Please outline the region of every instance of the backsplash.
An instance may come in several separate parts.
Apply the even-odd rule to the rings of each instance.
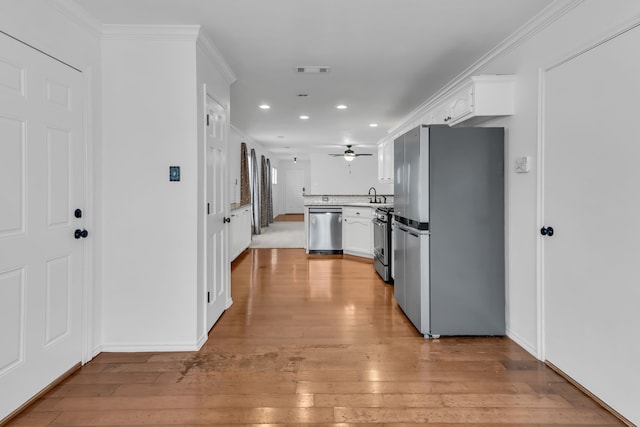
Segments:
[[[304,205],[320,205],[324,204],[331,205],[338,205],[361,204],[369,203],[373,196],[374,195],[304,195]],[[395,196],[386,194],[378,194],[377,196],[379,203],[389,204],[393,204]],[[371,203],[374,207],[376,204]]]

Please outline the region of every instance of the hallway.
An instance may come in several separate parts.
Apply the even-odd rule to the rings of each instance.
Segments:
[[[83,426],[257,424],[430,423],[441,425],[622,425],[613,416],[507,338],[448,338],[424,341],[393,301],[393,287],[382,283],[370,263],[331,257],[307,257],[302,249],[252,249],[241,255],[232,265],[232,296],[234,303],[213,328],[203,349],[197,353],[102,353],[8,425],[49,426]]]

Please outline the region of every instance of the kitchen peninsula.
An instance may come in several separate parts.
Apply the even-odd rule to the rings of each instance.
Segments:
[[[375,209],[379,207],[393,207],[393,195],[377,195],[374,190],[374,194],[366,195],[304,195],[304,214],[306,242],[305,247],[307,253],[342,253],[367,258],[373,258],[373,218]],[[339,239],[334,236],[332,249],[328,250],[321,248],[315,248],[314,242],[319,241],[321,245],[331,239],[329,235],[332,231],[317,227],[316,212],[319,208],[325,208],[325,215],[332,215],[336,219],[332,222],[333,234],[339,233]],[[321,235],[310,236],[310,230]],[[326,208],[332,208],[330,214]]]

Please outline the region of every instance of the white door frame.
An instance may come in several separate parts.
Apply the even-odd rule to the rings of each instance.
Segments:
[[[93,115],[93,108],[91,92],[92,84],[94,80],[92,67],[87,67],[83,72],[84,89],[83,98],[83,127],[86,158],[85,163],[86,203],[87,209],[86,224],[93,237],[87,241],[85,248],[85,279],[83,317],[83,345],[82,364],[87,363],[101,352],[102,342],[96,342],[95,328],[101,325],[101,320],[95,321],[94,303],[99,302],[95,289],[97,281],[95,277],[95,248],[101,243],[102,237],[97,231],[97,220],[96,216],[98,211],[95,207],[95,199],[94,194],[97,188],[94,173],[94,151],[92,119]]]

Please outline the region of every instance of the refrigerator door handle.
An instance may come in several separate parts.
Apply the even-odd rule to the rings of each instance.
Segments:
[[[401,224],[397,222],[394,222],[393,225],[395,227],[399,230],[401,231],[408,232],[409,230],[408,228]]]

